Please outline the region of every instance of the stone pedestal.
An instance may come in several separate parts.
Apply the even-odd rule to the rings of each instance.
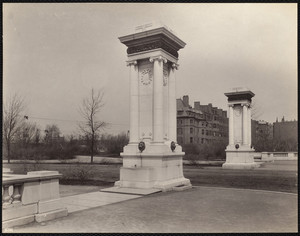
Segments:
[[[185,43],[176,36],[172,31],[162,24],[157,24],[151,23],[142,26],[136,27],[136,31],[132,34],[124,36],[119,38],[121,42],[127,46],[128,59],[127,64],[130,68],[130,138],[129,143],[121,154],[123,158],[123,166],[120,170],[120,180],[115,183],[115,186],[127,188],[139,188],[146,189],[152,188],[164,190],[168,190],[178,186],[191,186],[190,181],[183,176],[182,161],[183,152],[181,146],[176,143],[176,108],[175,85],[175,70],[178,69],[178,50],[184,47]],[[146,146],[144,149],[139,150],[139,142]],[[171,142],[175,144],[175,150],[171,150]]]
[[[251,99],[255,94],[248,89],[244,88],[235,88],[234,90],[224,94],[228,97],[229,115],[229,144],[226,149],[226,161],[223,165],[223,168],[238,169],[249,169],[254,168],[260,166],[254,162],[254,150],[251,145]]]
[[[114,184],[119,187],[136,188],[154,188],[166,191],[178,186],[191,186],[190,181],[183,176],[183,169],[182,156],[185,154],[181,151],[181,147],[177,144],[176,151],[170,153],[170,142],[161,144],[155,144],[146,142],[146,149],[142,152],[138,151],[137,145],[130,145],[126,146],[124,151],[121,155],[123,156],[123,166],[120,170],[120,180]],[[135,153],[128,153],[132,151],[127,149],[135,149]]]

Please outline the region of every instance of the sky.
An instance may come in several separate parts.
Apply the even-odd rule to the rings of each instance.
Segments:
[[[227,97],[223,94],[235,87],[246,87],[255,93],[254,104],[261,114],[259,119],[273,123],[284,116],[286,121],[297,119],[297,4],[253,3],[183,3],[179,4],[171,3],[3,3],[3,103],[15,93],[23,97],[27,105],[26,114],[29,121],[34,122],[43,129],[48,124],[57,124],[63,135],[78,134],[77,123],[83,120],[79,112],[82,100],[90,94],[91,89],[103,89],[105,105],[97,118],[111,124],[102,132],[113,134],[125,132],[129,129],[129,69],[126,65],[126,46],[120,43],[118,37],[133,33],[136,26],[155,21],[161,21],[175,32],[187,45],[179,51],[179,68],[176,72],[176,97],[181,98],[185,95],[189,95],[190,105],[199,100],[201,105],[211,103],[216,107],[227,110]]]

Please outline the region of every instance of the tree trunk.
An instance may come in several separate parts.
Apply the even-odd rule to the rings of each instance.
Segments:
[[[92,134],[91,147],[91,164],[93,164],[94,149],[94,134]]]
[[[8,163],[10,163],[10,143],[11,142],[7,141],[7,155]]]

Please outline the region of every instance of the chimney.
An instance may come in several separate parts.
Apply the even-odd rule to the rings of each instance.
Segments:
[[[187,95],[183,96],[183,101],[184,105],[188,107],[189,105],[189,97],[190,96]]]
[[[209,103],[208,106],[208,112],[211,113],[212,113],[212,103]]]
[[[196,102],[194,102],[194,109],[199,110],[200,110],[200,102],[198,101]]]

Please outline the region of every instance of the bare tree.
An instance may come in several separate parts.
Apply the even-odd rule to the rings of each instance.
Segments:
[[[4,106],[3,127],[3,134],[7,152],[8,163],[10,163],[11,153],[11,144],[14,142],[17,135],[21,128],[24,119],[24,115],[23,118],[21,114],[23,112],[25,107],[24,102],[24,101],[21,97],[16,94],[14,94],[7,102]]]
[[[19,130],[17,139],[21,142],[24,147],[27,147],[29,144],[34,142],[36,138],[38,128],[36,124],[37,123],[26,122],[22,122],[22,123]]]
[[[55,124],[51,124],[53,125],[47,125],[45,131],[45,135],[44,139],[45,143],[52,145],[52,144],[57,143],[58,143],[60,135],[60,132],[61,134],[59,127]]]
[[[254,120],[258,120],[259,116],[260,118],[263,113],[263,111],[262,111],[260,106],[255,102],[257,101],[253,101],[252,104],[251,115],[251,119]]]
[[[97,116],[103,107],[104,105],[103,98],[104,94],[103,90],[100,90],[96,91],[92,88],[90,96],[87,97],[83,99],[81,106],[79,110],[80,113],[85,121],[83,123],[79,123],[79,128],[83,135],[87,137],[90,142],[91,163],[93,163],[93,159],[94,155],[96,142],[99,135],[100,130],[104,128],[107,124],[104,122],[97,119]]]

